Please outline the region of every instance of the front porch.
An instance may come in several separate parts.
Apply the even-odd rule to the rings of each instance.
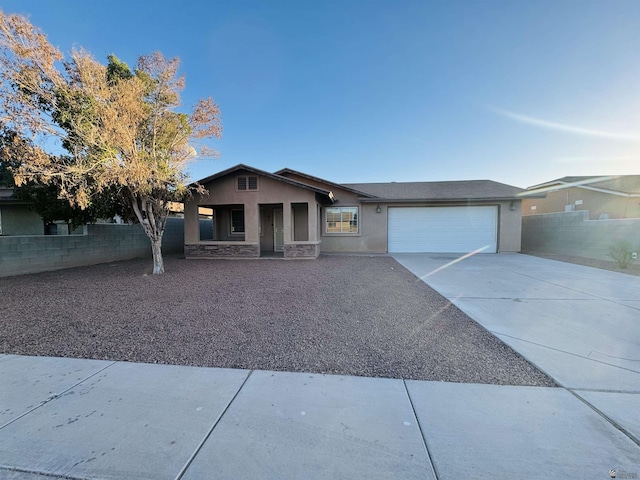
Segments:
[[[198,241],[185,242],[185,257],[190,258],[249,258],[316,259],[320,253],[319,216],[319,205],[315,202],[292,202],[276,203],[236,204],[198,204],[197,217],[197,236],[192,234]],[[185,238],[187,238],[187,223],[185,223]],[[187,222],[187,214],[185,210],[185,222]]]

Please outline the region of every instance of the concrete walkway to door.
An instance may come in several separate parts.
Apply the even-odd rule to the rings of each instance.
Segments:
[[[396,254],[396,260],[511,347],[566,388],[599,410],[618,426],[640,440],[640,343],[640,277],[518,254],[491,254],[477,255],[458,261],[455,255],[421,254]]]

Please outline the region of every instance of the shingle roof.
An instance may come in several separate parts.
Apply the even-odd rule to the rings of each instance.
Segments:
[[[528,190],[532,190],[559,184],[576,184],[613,191],[628,194],[640,194],[640,175],[622,175],[618,176],[567,176],[547,182],[529,187]]]
[[[298,171],[288,168],[284,168],[273,173],[274,175],[287,176],[287,174],[293,174],[313,181],[326,184],[326,185],[341,188],[363,196],[370,196],[365,192],[361,191],[349,187],[345,184],[339,184],[317,177]]]
[[[370,183],[345,184],[345,186],[371,194],[381,199],[392,200],[432,200],[436,201],[449,200],[515,199],[520,199],[519,194],[524,193],[524,189],[489,180],[471,180],[469,181],[412,182]]]
[[[0,203],[7,205],[10,204],[29,204],[29,202],[24,200],[19,200],[15,198],[14,193],[14,188],[0,187]]]
[[[388,201],[411,201],[415,202],[426,201],[438,202],[447,201],[490,200],[512,200],[521,199],[521,194],[527,191],[520,188],[489,180],[448,181],[434,182],[399,182],[377,183],[347,183],[343,184],[335,183],[287,168],[271,173],[242,164],[240,164],[201,180],[197,183],[204,184],[238,170],[246,170],[301,187],[310,189],[329,196],[333,200],[333,194],[327,189],[323,189],[307,184],[303,181],[294,180],[287,177],[288,172],[318,183],[323,183],[329,187],[337,187],[349,190],[359,195],[359,200],[365,202]]]

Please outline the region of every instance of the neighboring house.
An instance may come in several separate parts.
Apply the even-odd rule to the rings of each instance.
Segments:
[[[478,250],[489,253],[519,251],[521,239],[521,197],[523,189],[487,180],[436,182],[338,184],[289,169],[271,173],[244,165],[238,165],[198,181],[211,193],[207,195],[196,195],[185,204],[185,254],[187,258],[208,257],[240,257],[281,256],[285,258],[316,258],[321,252],[380,253],[419,252],[464,253]]]
[[[16,200],[13,196],[13,188],[0,187],[0,235],[44,235],[44,223],[41,217],[37,213],[30,209],[30,203]]]
[[[598,177],[594,176],[578,176],[564,177],[527,188],[527,192],[523,197],[523,215],[530,215],[585,210],[589,212],[589,220],[606,219],[640,218],[640,175],[624,175],[620,176]],[[546,198],[527,198],[529,194],[546,194]]]

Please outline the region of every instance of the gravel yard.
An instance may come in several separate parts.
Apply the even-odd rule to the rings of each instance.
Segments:
[[[637,276],[640,276],[640,265],[637,260],[631,263],[626,269],[622,269],[617,266],[616,262],[603,260],[593,259],[583,257],[555,254],[551,254],[539,252],[522,252],[522,253],[533,256],[537,256],[543,258],[586,266]]]
[[[165,258],[166,275],[151,276],[151,260],[133,260],[24,276],[0,278],[0,353],[73,357],[202,366],[294,371],[478,383],[551,386],[555,383],[389,257],[341,256],[322,256],[316,261],[243,260],[186,260],[178,258]]]

